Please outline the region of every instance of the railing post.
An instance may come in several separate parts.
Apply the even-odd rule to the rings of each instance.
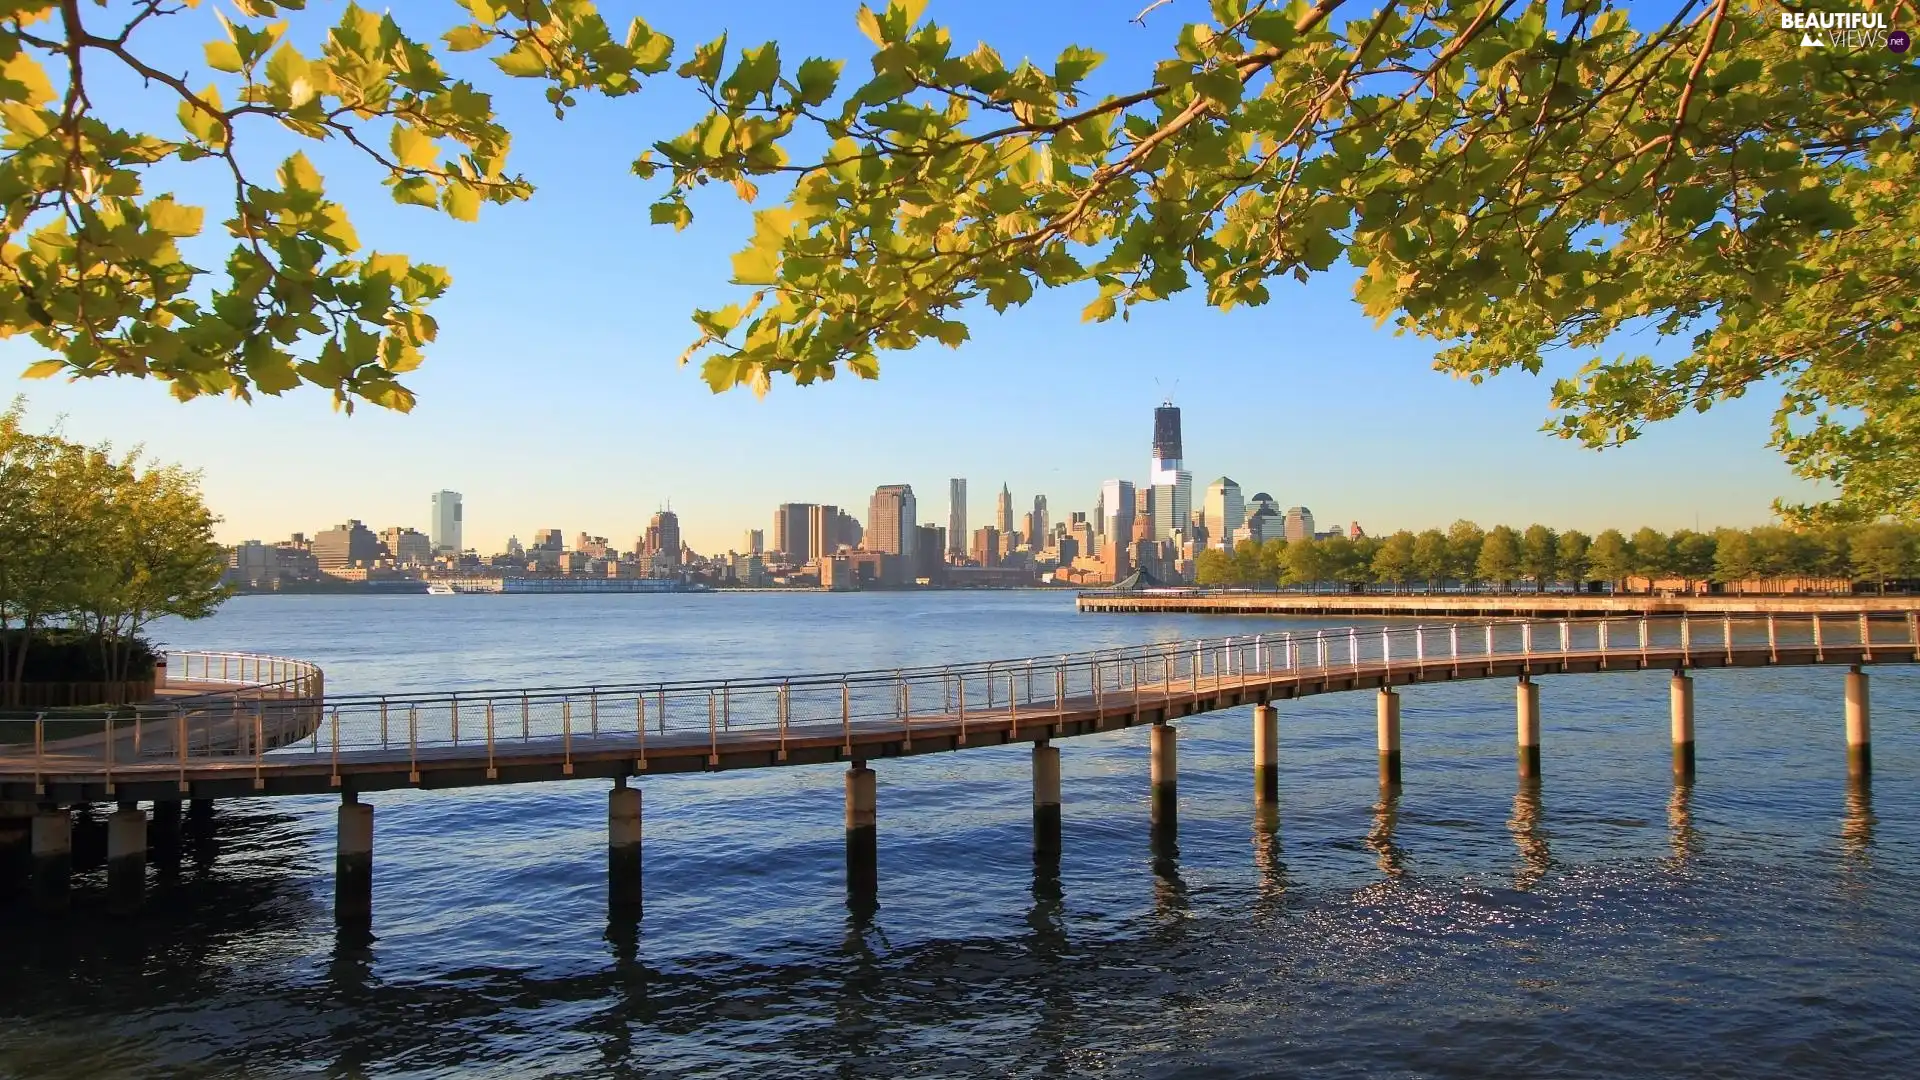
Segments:
[[[779,739],[778,761],[787,761],[787,735],[790,706],[790,683],[783,681],[778,693],[777,705],[778,709]]]
[[[643,772],[647,769],[646,746],[647,723],[645,713],[645,696],[643,691],[636,693],[637,758],[635,767],[637,771]]]
[[[1416,663],[1423,666],[1425,657],[1424,642],[1424,632],[1423,627],[1417,624],[1414,629],[1415,653]]]
[[[1560,650],[1563,656],[1571,652],[1571,633],[1569,620],[1562,619],[1559,623]]]
[[[1775,613],[1769,612],[1767,616],[1767,637],[1770,663],[1778,664],[1778,645],[1777,640],[1776,617]]]
[[[1316,631],[1317,657],[1317,667],[1323,671],[1328,667],[1327,643],[1324,631]]]
[[[530,701],[528,695],[523,691],[522,700],[522,733],[523,743],[530,740]]]
[[[457,747],[459,743],[459,723],[458,698],[456,693],[450,697],[450,731],[453,744]]]
[[[1495,654],[1495,624],[1490,620],[1485,627],[1486,632],[1485,636],[1486,642],[1486,654],[1490,661]]]
[[[1532,624],[1530,620],[1522,621],[1521,629],[1522,643],[1522,652],[1523,656],[1530,658],[1533,650],[1532,637]]]
[[[851,758],[852,752],[850,729],[850,688],[847,680],[843,678],[842,691],[843,754],[843,756]]]
[[[1104,711],[1103,699],[1104,690],[1101,666],[1098,660],[1092,662],[1090,675],[1096,712],[1096,725],[1098,721],[1098,714]]]
[[[1017,694],[1014,684],[1014,674],[1009,671],[1009,693],[1008,698],[1009,720],[1009,742],[1017,735]]]
[[[1824,647],[1820,615],[1816,611],[1812,618],[1812,630],[1817,662],[1824,662]]]
[[[1871,627],[1868,613],[1862,612],[1859,616],[1859,631],[1863,660],[1872,661]]]
[[[958,721],[959,725],[958,746],[965,746],[967,742],[966,697],[964,674],[956,676],[956,691],[958,702]]]
[[[717,767],[718,763],[717,746],[718,722],[717,717],[718,704],[714,691],[708,690],[710,750],[707,763],[709,767]]]
[[[417,766],[417,754],[418,708],[410,705],[408,718],[409,730],[409,783],[419,784],[419,772]]]
[[[337,788],[341,785],[339,766],[339,709],[337,705],[332,712],[330,740],[331,746],[331,767],[330,786]],[[264,788],[264,781],[260,771],[260,763],[256,757],[255,784],[256,790]]]
[[[486,779],[493,780],[498,778],[495,755],[494,703],[490,697],[486,702],[485,729],[487,756]]]
[[[1649,642],[1649,621],[1643,616],[1638,622],[1637,627],[1638,646],[1641,654],[1642,668],[1646,666],[1648,658]]]
[[[1689,613],[1683,611],[1680,618],[1681,648],[1682,654],[1687,666],[1692,667],[1692,648]]]
[[[599,735],[597,696],[597,688],[590,688],[590,732],[595,737]],[[457,725],[455,738],[457,744]]]
[[[1907,630],[1909,635],[1908,642],[1911,647],[1912,659],[1916,662],[1920,662],[1920,612],[1910,611],[1907,615],[1906,622]]]
[[[389,744],[389,721],[388,704],[383,695],[380,701],[380,725],[382,749],[386,749]]]
[[[1357,628],[1350,628],[1348,636],[1349,650],[1349,660],[1356,673],[1360,666],[1359,647],[1359,640]]]
[[[1063,654],[1056,664],[1055,697],[1054,710],[1057,715],[1064,711],[1065,686],[1065,670],[1066,658]]]

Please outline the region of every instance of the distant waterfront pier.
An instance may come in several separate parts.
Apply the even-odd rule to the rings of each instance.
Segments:
[[[1668,670],[1675,778],[1694,773],[1693,669],[1821,665],[1848,669],[1833,695],[1834,742],[1857,782],[1871,773],[1869,665],[1920,662],[1920,612],[1873,605],[1843,615],[1776,613],[1547,620],[1468,621],[1243,635],[981,663],[746,679],[391,695],[323,696],[317,667],[262,657],[227,690],[156,703],[135,720],[102,714],[97,732],[73,733],[74,716],[35,717],[32,741],[0,750],[0,885],[29,889],[40,907],[57,910],[67,902],[73,806],[104,801],[118,805],[109,824],[110,891],[119,908],[139,903],[148,847],[177,829],[182,805],[203,816],[216,799],[328,794],[339,797],[335,908],[343,927],[367,926],[373,918],[376,812],[366,796],[393,789],[431,789],[590,779],[608,783],[608,906],[637,915],[642,901],[642,792],[636,781],[663,774],[843,763],[848,898],[869,903],[877,891],[881,818],[876,765],[893,758],[1026,742],[1032,746],[1033,840],[1036,858],[1057,858],[1066,799],[1059,778],[1062,740],[1142,725],[1151,727],[1142,786],[1156,850],[1178,835],[1177,720],[1252,705],[1253,802],[1271,810],[1279,795],[1281,702],[1322,693],[1376,690],[1379,780],[1388,793],[1402,785],[1402,688],[1438,682],[1511,678],[1516,686],[1516,771],[1524,786],[1552,766],[1545,740],[1552,707],[1538,680],[1556,674]]]

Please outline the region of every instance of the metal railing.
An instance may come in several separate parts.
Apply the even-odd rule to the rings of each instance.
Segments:
[[[1920,661],[1920,624],[1912,612],[1851,615],[1680,616],[1449,621],[1435,625],[1354,627],[1159,642],[1054,656],[788,676],[334,697],[321,704],[319,669],[276,658],[250,658],[245,678],[267,677],[244,694],[206,695],[160,704],[163,714],[143,719],[145,750],[122,762],[186,767],[199,760],[265,763],[331,760],[337,776],[342,755],[369,754],[387,762],[451,755],[489,769],[518,749],[562,754],[569,767],[575,751],[620,748],[644,764],[649,748],[706,751],[711,765],[739,736],[752,736],[784,757],[789,736],[837,734],[850,751],[855,735],[891,730],[910,745],[916,724],[956,725],[963,745],[970,724],[1039,724],[1069,709],[1155,708],[1247,686],[1402,668],[1472,677],[1476,665],[1520,659],[1544,675],[1559,659],[1598,659],[1597,667],[1708,663],[1746,656],[1753,662],[1824,662],[1829,649],[1880,661]],[[178,654],[184,673],[217,671],[223,654]],[[261,695],[262,688],[282,688],[286,696]],[[36,746],[37,763],[52,754]]]

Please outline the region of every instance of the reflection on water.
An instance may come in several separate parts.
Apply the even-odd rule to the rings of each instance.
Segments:
[[[1672,853],[1669,865],[1676,869],[1684,865],[1698,853],[1699,841],[1693,822],[1692,810],[1693,782],[1690,778],[1676,778],[1667,809],[1670,848]]]
[[[1848,777],[1845,797],[1845,812],[1841,829],[1841,846],[1846,861],[1852,868],[1863,869],[1871,868],[1876,820],[1874,814],[1872,790],[1869,780],[1861,777]]]
[[[1512,812],[1507,824],[1519,856],[1519,862],[1515,871],[1514,888],[1525,891],[1532,888],[1548,873],[1551,863],[1547,832],[1541,824],[1541,784],[1537,778],[1522,778],[1513,799]]]
[[[175,857],[153,853],[148,909],[128,920],[105,914],[103,867],[76,875],[74,917],[54,924],[11,911],[0,922],[0,1075],[9,1080],[286,1077],[626,1076],[1713,1075],[1904,1075],[1919,1052],[1920,840],[1919,670],[1876,671],[1878,787],[1842,789],[1844,770],[1795,702],[1831,699],[1832,672],[1773,669],[1714,674],[1700,724],[1739,722],[1740,738],[1697,785],[1674,785],[1665,742],[1666,672],[1554,677],[1556,768],[1550,806],[1537,786],[1514,787],[1508,686],[1467,682],[1408,687],[1410,794],[1379,792],[1371,753],[1374,701],[1341,693],[1289,703],[1284,741],[1285,815],[1251,803],[1244,710],[1182,723],[1181,841],[1145,844],[1143,730],[1075,739],[1063,785],[1072,807],[1057,854],[1031,862],[1031,761],[1023,746],[886,762],[877,893],[846,895],[842,775],[833,767],[649,778],[645,920],[608,920],[604,788],[589,783],[380,795],[372,936],[337,937],[331,916],[333,799],[236,800],[209,823],[183,814]],[[1294,628],[1288,620],[1078,617],[1059,595],[594,598],[260,598],[168,632],[171,645],[315,655],[345,687],[478,680],[586,682],[602,671],[822,670],[855,655],[878,665]],[[559,623],[594,627],[559,651],[526,649]]]
[[[1277,904],[1285,899],[1287,882],[1281,833],[1280,808],[1276,803],[1256,803],[1253,820],[1252,841],[1257,887],[1260,899],[1266,904]]]
[[[1379,797],[1373,807],[1372,825],[1367,837],[1367,846],[1377,854],[1379,870],[1391,876],[1400,876],[1404,870],[1405,854],[1394,839],[1399,816],[1400,788],[1395,785],[1381,787]]]

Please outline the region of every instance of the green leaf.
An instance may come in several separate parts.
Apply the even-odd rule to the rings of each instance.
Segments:
[[[229,40],[216,40],[205,43],[204,52],[207,64],[217,70],[233,73],[240,73],[243,69],[242,59],[236,46]]]
[[[478,219],[480,199],[478,192],[472,187],[464,183],[456,182],[448,185],[442,194],[441,204],[444,211],[457,220],[472,222]]]
[[[797,84],[797,100],[804,105],[816,105],[824,103],[832,96],[843,68],[842,61],[814,57],[803,61],[796,74]]]
[[[879,19],[875,12],[863,3],[856,14],[856,23],[861,30],[873,43],[877,47],[885,47],[887,41]]]
[[[1112,318],[1116,312],[1116,304],[1114,296],[1101,296],[1085,307],[1081,318],[1081,322],[1103,322]]]
[[[770,42],[756,48],[744,50],[740,62],[720,88],[730,104],[740,108],[771,89],[779,75],[779,60],[777,46]]]
[[[464,52],[473,51],[486,47],[493,39],[493,35],[481,27],[469,24],[454,28],[446,33],[443,38],[451,52]]]
[[[410,168],[427,168],[433,165],[438,155],[435,140],[429,135],[417,128],[404,123],[396,123],[391,132],[390,143],[394,154],[400,165]]]
[[[147,226],[151,231],[171,236],[181,237],[198,235],[202,227],[204,211],[199,207],[180,204],[167,197],[161,197],[148,204],[146,210]]]
[[[650,219],[652,224],[672,224],[678,232],[692,222],[692,212],[684,201],[670,199],[656,202],[650,206]]]
[[[715,86],[724,64],[727,35],[723,32],[719,37],[698,47],[693,58],[679,68],[677,74],[683,78],[693,78],[709,87]]]
[[[779,246],[758,242],[736,254],[732,258],[733,282],[740,285],[773,285],[778,278],[780,254]]]
[[[423,176],[405,178],[393,186],[393,198],[397,203],[432,207],[437,205],[439,196],[435,185],[431,179]]]
[[[527,78],[543,76],[548,71],[547,63],[537,47],[526,41],[517,44],[507,53],[495,58],[494,62],[499,69],[510,76]]]

